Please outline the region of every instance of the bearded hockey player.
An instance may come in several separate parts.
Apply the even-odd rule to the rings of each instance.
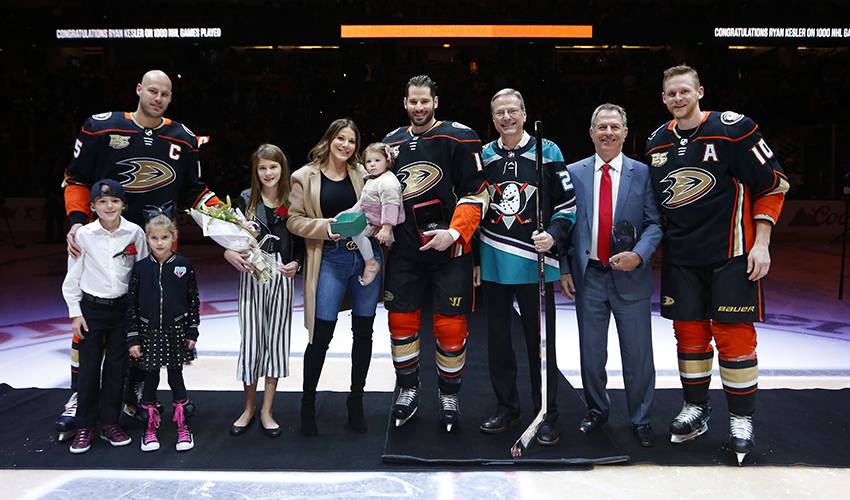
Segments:
[[[389,326],[399,394],[392,410],[396,426],[405,424],[417,411],[419,398],[420,309],[427,300],[433,304],[433,332],[436,342],[436,359],[441,410],[440,420],[446,431],[450,431],[459,419],[458,394],[461,384],[466,352],[467,326],[465,315],[472,310],[473,296],[471,240],[487,208],[488,198],[480,156],[481,143],[476,133],[462,124],[434,119],[438,104],[437,85],[425,74],[410,79],[405,87],[404,105],[411,125],[397,128],[382,140],[390,146],[397,166],[396,173],[402,185],[406,222],[395,227],[393,245],[385,275],[385,305],[389,312]]]

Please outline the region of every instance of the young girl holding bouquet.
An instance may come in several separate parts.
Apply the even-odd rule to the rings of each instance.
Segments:
[[[160,423],[156,392],[159,385],[161,367],[167,367],[168,383],[172,391],[173,419],[177,427],[176,451],[187,451],[194,447],[193,436],[186,422],[186,406],[189,402],[181,368],[195,358],[195,346],[198,336],[200,302],[194,268],[186,257],[175,254],[172,249],[177,233],[176,225],[168,216],[161,214],[150,219],[146,225],[147,243],[151,253],[149,257],[138,262],[134,266],[129,288],[129,328],[127,338],[129,353],[133,363],[144,371],[145,377],[140,405],[146,410],[148,418],[147,427],[141,442],[141,451],[156,451],[161,447],[156,433]]]
[[[267,235],[276,236],[267,240],[260,248],[275,257],[279,272],[273,272],[269,281],[263,284],[250,272],[253,268],[243,255],[231,250],[225,252],[226,259],[241,272],[238,295],[238,310],[241,339],[237,373],[244,385],[244,410],[232,425],[230,432],[234,436],[243,434],[256,416],[256,399],[258,379],[263,376],[265,380],[259,425],[268,437],[280,437],[281,429],[273,417],[272,408],[279,378],[288,376],[292,308],[294,291],[294,277],[303,262],[303,240],[288,231],[286,225],[288,213],[290,177],[287,159],[280,148],[271,144],[263,144],[251,155],[251,187],[242,192],[238,204],[248,221],[255,223],[258,229],[257,240],[261,241]]]

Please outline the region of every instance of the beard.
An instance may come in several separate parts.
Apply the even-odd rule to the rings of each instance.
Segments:
[[[413,113],[409,113],[409,118],[411,122],[414,126],[421,126],[426,124],[430,122],[434,117],[434,110],[428,113],[424,117],[417,119]]]

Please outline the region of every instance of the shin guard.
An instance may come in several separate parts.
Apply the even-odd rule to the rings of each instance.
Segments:
[[[436,343],[436,351],[435,355],[439,380],[439,387],[443,394],[456,394],[460,388],[466,353],[466,339],[468,335],[466,319],[464,315],[452,315],[434,314],[434,332]]]
[[[758,386],[758,365],[756,353],[756,332],[752,323],[742,323],[726,324],[713,322],[711,326],[717,348],[719,352],[720,374],[730,413],[741,416],[750,416],[754,413],[755,402]]]
[[[402,388],[410,388],[418,386],[418,376],[420,345],[419,336],[420,318],[421,310],[417,310],[409,312],[389,312],[388,319],[391,341],[391,349],[394,367],[396,372],[398,386]]]
[[[72,339],[70,358],[71,378],[71,391],[76,393],[77,389],[77,382],[79,367],[79,352],[78,347],[79,339],[75,334]]]
[[[699,405],[707,402],[714,353],[710,344],[712,333],[709,321],[673,321],[674,332],[677,342],[677,352],[680,377],[686,402]]]

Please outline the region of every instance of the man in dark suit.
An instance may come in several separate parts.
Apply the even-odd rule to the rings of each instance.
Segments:
[[[570,237],[568,254],[561,259],[561,284],[564,295],[569,299],[575,297],[579,332],[582,380],[588,413],[581,421],[580,432],[589,433],[607,422],[610,402],[606,389],[607,340],[610,317],[613,312],[619,338],[629,415],[640,444],[647,448],[655,444],[649,416],[655,382],[651,333],[650,303],[653,281],[650,259],[663,234],[647,165],[624,156],[621,149],[628,132],[626,112],[622,107],[612,104],[601,104],[592,114],[590,132],[596,154],[567,167],[575,188],[577,210],[575,225]]]

